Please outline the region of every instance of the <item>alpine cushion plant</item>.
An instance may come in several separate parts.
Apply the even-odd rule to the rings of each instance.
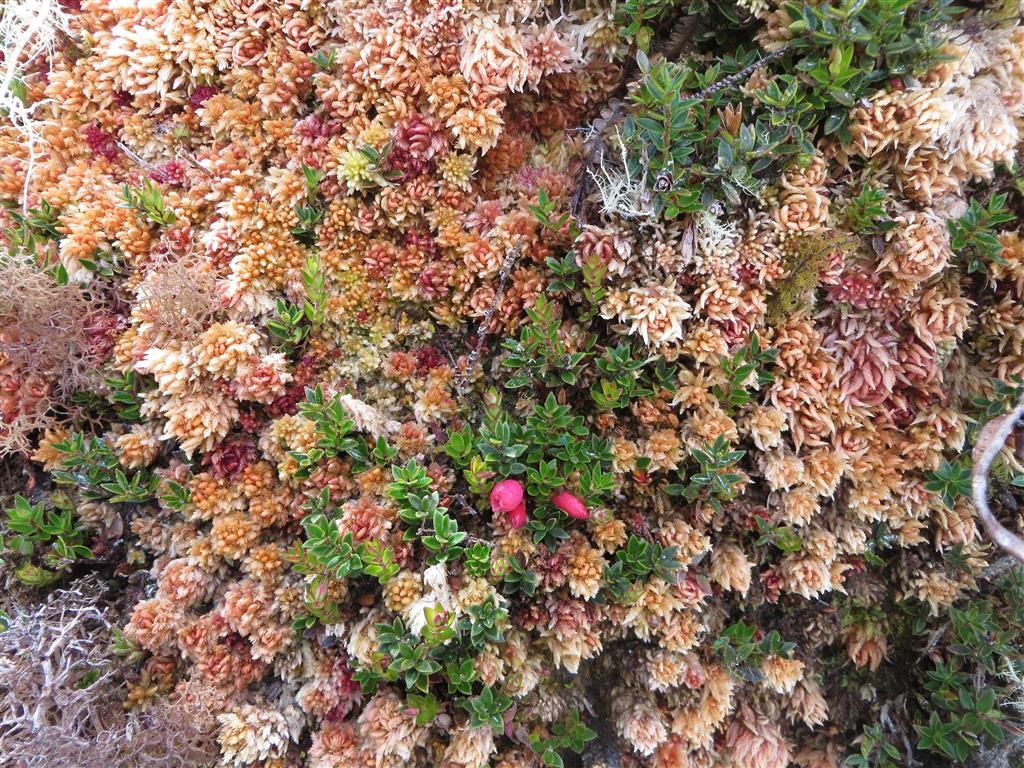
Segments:
[[[923,4],[910,0],[846,0],[840,3],[784,3],[779,12],[790,24],[766,55],[742,46],[704,70],[663,60],[650,61],[641,44],[636,58],[642,75],[640,86],[631,96],[631,108],[622,125],[622,141],[628,152],[624,175],[639,178],[647,193],[651,215],[671,218],[711,208],[716,201],[739,205],[744,197],[756,197],[769,178],[792,158],[804,162],[815,154],[814,139],[832,135],[843,141],[850,141],[849,116],[852,107],[887,80],[911,77],[941,60],[942,37],[937,31],[958,12],[948,0]],[[763,87],[740,89],[747,75],[757,70]]]
[[[1024,117],[1024,33],[1015,4],[904,0],[799,0],[426,3],[229,3],[211,15],[194,3],[62,3],[60,13],[11,0],[1,6],[0,169],[0,576],[3,580],[0,687],[19,693],[0,719],[15,764],[47,768],[56,754],[104,754],[103,764],[137,764],[138,741],[90,731],[90,723],[137,723],[187,701],[211,710],[183,731],[226,766],[525,768],[602,764],[647,768],[1016,764],[1022,691],[1020,578],[988,531],[1018,531],[1024,475],[1012,420],[1024,372],[1024,184],[1016,178]],[[30,641],[43,615],[47,638],[66,604],[75,648],[112,641],[111,655],[71,678],[50,674],[67,657]],[[73,729],[37,728],[32,701],[87,705]]]

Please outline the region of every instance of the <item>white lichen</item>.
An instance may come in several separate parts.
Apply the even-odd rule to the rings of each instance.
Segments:
[[[28,155],[22,194],[24,210],[28,208],[27,198],[30,181],[39,152],[39,145],[43,140],[40,134],[40,123],[35,119],[34,108],[39,104],[28,104],[21,97],[24,70],[39,57],[52,54],[58,41],[70,33],[70,18],[56,0],[9,0],[2,5],[0,17],[0,114],[5,115],[24,141]]]
[[[588,174],[597,187],[603,212],[608,215],[630,219],[643,218],[648,219],[656,216],[652,203],[652,194],[646,182],[646,173],[639,177],[630,169],[628,150],[620,132],[617,128],[612,141],[620,156],[615,161],[607,162],[607,152],[601,152],[596,171],[588,168]]]

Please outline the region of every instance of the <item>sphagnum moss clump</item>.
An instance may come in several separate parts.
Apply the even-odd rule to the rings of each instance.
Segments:
[[[50,755],[79,754],[86,765],[173,765],[497,768],[601,764],[656,768],[1009,764],[1019,752],[1024,582],[989,540],[972,501],[971,450],[1024,393],[1024,272],[1017,153],[1024,116],[1024,35],[1020,7],[903,0],[607,3],[487,2],[122,3],[87,0],[49,8],[61,34],[16,37],[3,56],[13,99],[0,123],[0,221],[5,249],[0,311],[0,447],[5,455],[2,559],[12,634],[0,633],[0,689],[25,701],[0,727],[18,766],[46,766]],[[989,509],[1015,531],[1024,469],[1012,445],[991,462]],[[54,651],[27,641],[26,626],[50,639],[61,600],[74,649],[60,676],[28,690]],[[120,710],[114,735],[83,752],[80,713],[108,717],[111,698]],[[164,756],[128,732],[142,722],[170,730]],[[74,703],[74,720],[34,703],[43,688]],[[36,19],[25,3],[10,1],[2,18]]]

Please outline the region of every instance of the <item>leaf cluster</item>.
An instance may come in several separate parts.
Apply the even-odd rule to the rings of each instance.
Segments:
[[[588,742],[596,738],[597,734],[581,721],[578,710],[573,710],[566,718],[558,721],[551,726],[549,734],[545,737],[536,732],[530,734],[530,744],[535,753],[540,755],[542,763],[550,768],[564,768],[564,762],[558,751],[567,750],[580,755]]]
[[[288,454],[296,461],[298,468],[293,475],[298,478],[305,478],[324,460],[344,454],[353,460],[353,471],[359,472],[374,464],[386,464],[397,454],[381,436],[371,446],[362,435],[354,434],[356,426],[338,393],[327,401],[319,384],[315,388],[305,388],[306,400],[298,405],[298,414],[313,421],[318,439],[313,447],[304,451],[292,451]]]
[[[662,357],[639,357],[628,343],[620,343],[613,347],[607,347],[594,362],[600,376],[590,388],[590,395],[598,409],[605,410],[628,407],[631,402],[648,397],[662,391],[673,391],[676,386],[674,373]]]
[[[178,220],[174,211],[166,206],[160,189],[147,178],[140,188],[134,188],[127,184],[122,187],[122,197],[124,201],[124,206],[135,210],[143,215],[159,227],[167,227],[172,225]]]
[[[1005,264],[1002,254],[1003,247],[997,236],[997,226],[1017,220],[1006,206],[1007,193],[1000,193],[992,196],[983,207],[976,198],[971,200],[967,211],[960,218],[947,221],[951,248],[963,260],[968,273],[985,273],[987,269],[986,264],[990,262]]]
[[[107,501],[115,503],[142,503],[155,499],[161,479],[146,469],[127,472],[121,469],[120,462],[115,452],[103,438],[94,436],[87,437],[83,432],[74,432],[65,440],[54,444],[53,448],[62,454],[59,466],[52,474],[55,481],[61,484],[78,486],[84,499],[92,501]]]
[[[717,201],[739,206],[745,196],[757,195],[765,182],[790,160],[802,162],[814,155],[814,140],[823,135],[835,135],[842,141],[849,140],[849,110],[891,78],[908,78],[941,60],[942,30],[956,13],[949,0],[923,4],[914,0],[842,0],[838,2],[793,2],[783,6],[792,20],[788,43],[766,55],[739,46],[734,55],[718,56],[709,67],[694,59],[678,63],[648,60],[644,45],[638,45],[637,61],[643,76],[639,87],[630,97],[630,110],[623,126],[629,178],[643,179],[653,213],[669,218],[710,208]],[[642,3],[620,18],[626,37],[639,36],[649,12],[657,19],[669,3]],[[758,87],[740,90],[754,70],[762,71]],[[737,17],[735,25],[747,23]]]
[[[92,558],[92,552],[85,544],[85,534],[74,519],[70,508],[47,510],[42,502],[33,504],[20,494],[15,497],[13,506],[5,511],[4,529],[8,535],[0,538],[0,553],[8,557],[14,557],[21,561],[14,571],[18,579],[29,586],[44,586],[54,582],[60,577],[60,571],[64,570],[75,560]]]
[[[936,470],[926,473],[927,480],[925,484],[925,489],[939,496],[945,506],[952,509],[959,497],[970,497],[972,472],[970,458],[961,455],[952,462],[944,459]]]
[[[369,693],[382,683],[399,683],[405,687],[411,705],[417,710],[417,721],[422,725],[430,724],[441,708],[440,696],[448,696],[478,719],[476,725],[495,722],[491,719],[508,709],[512,700],[497,696],[488,686],[484,686],[474,695],[479,679],[474,664],[474,657],[489,644],[500,643],[503,638],[503,628],[507,621],[507,611],[491,596],[484,603],[470,607],[460,618],[438,606],[426,609],[426,624],[420,637],[408,630],[401,618],[396,618],[389,624],[384,623],[376,625],[377,645],[369,665],[360,665],[354,677],[362,686],[365,693]]]
[[[745,455],[745,451],[732,449],[724,435],[720,435],[713,441],[706,444],[703,449],[694,449],[690,455],[699,463],[699,471],[691,476],[686,484],[670,484],[663,489],[668,495],[681,496],[689,501],[698,501],[710,504],[717,511],[721,511],[721,502],[731,500],[736,496],[745,477],[735,470],[736,463]],[[681,480],[685,477],[681,469],[679,475]]]
[[[677,548],[673,546],[667,548],[655,541],[651,541],[631,535],[625,547],[615,552],[615,560],[605,568],[604,575],[608,591],[618,601],[627,600],[631,601],[634,597],[634,588],[640,580],[653,575],[670,582],[674,581],[677,572],[681,566],[677,558]]]
[[[60,241],[62,235],[59,230],[59,211],[46,201],[41,200],[38,208],[31,208],[24,214],[20,204],[13,200],[2,200],[0,204],[5,210],[6,215],[11,219],[13,225],[3,228],[4,237],[10,249],[30,254],[45,251],[48,243]]]
[[[797,644],[783,641],[780,634],[774,630],[761,636],[756,626],[740,620],[726,626],[712,644],[712,651],[719,655],[727,669],[747,680],[758,681],[763,677],[757,666],[769,655],[788,657]]]
[[[546,387],[555,387],[575,384],[580,371],[596,340],[593,336],[587,340],[583,349],[575,352],[570,351],[560,337],[560,320],[556,313],[556,306],[542,294],[537,297],[534,306],[526,310],[529,321],[522,326],[519,338],[506,339],[501,346],[509,352],[502,362],[503,366],[516,372],[506,383],[506,387],[515,389],[540,384]]]
[[[758,391],[774,381],[774,376],[767,368],[777,359],[778,349],[761,349],[759,336],[755,332],[750,342],[739,349],[730,357],[720,356],[720,364],[726,379],[725,384],[713,386],[712,392],[726,410],[732,412],[751,401],[751,390]]]

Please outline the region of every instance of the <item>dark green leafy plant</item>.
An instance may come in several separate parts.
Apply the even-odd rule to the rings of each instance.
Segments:
[[[555,723],[551,726],[549,735],[545,737],[536,732],[530,734],[530,744],[535,753],[539,754],[544,765],[554,768],[564,768],[564,762],[558,750],[568,750],[576,754],[580,754],[588,742],[596,738],[597,734],[581,722],[578,710],[573,710],[568,717]]]
[[[846,223],[852,231],[862,235],[885,232],[891,230],[897,223],[889,218],[885,205],[887,195],[884,189],[865,183],[861,187],[857,195],[850,199],[843,212]]]
[[[537,383],[550,387],[575,384],[580,371],[595,342],[594,337],[588,339],[583,350],[571,353],[559,336],[560,322],[555,312],[555,306],[540,294],[532,308],[526,310],[530,322],[523,325],[518,339],[506,339],[502,345],[509,353],[503,361],[504,366],[517,372],[505,383],[508,388],[523,388]]]
[[[330,519],[325,513],[310,514],[302,520],[305,536],[302,547],[313,562],[327,573],[331,578],[338,579],[357,576],[362,572],[363,564],[360,545],[356,545],[350,532],[342,534],[335,520]]]
[[[433,523],[435,513],[445,514],[446,508],[440,505],[440,496],[436,491],[428,493],[409,493],[403,500],[399,509],[399,515],[403,522],[412,527],[405,536],[410,539],[420,536],[420,531]]]
[[[754,544],[761,546],[771,544],[785,553],[793,553],[799,551],[803,544],[801,537],[792,527],[783,525],[779,526],[774,526],[765,519],[760,517],[756,518],[759,536]]]
[[[140,377],[132,370],[117,376],[105,378],[103,384],[107,391],[103,394],[90,390],[82,389],[74,393],[71,398],[72,402],[87,409],[98,416],[116,419],[120,421],[138,423],[144,421],[141,412],[143,401],[141,396],[142,390],[150,388],[151,382],[145,377]]]
[[[381,660],[386,660],[386,669],[382,674],[383,679],[390,681],[401,681],[407,690],[427,694],[430,689],[430,677],[441,670],[442,666],[432,655],[432,649],[429,644],[420,640],[413,634],[407,631],[401,619],[396,618],[391,625],[381,623],[377,626]]]
[[[649,360],[635,358],[633,351],[628,344],[621,343],[613,347],[606,348],[602,356],[594,362],[602,376],[589,390],[596,406],[602,410],[626,407],[634,400],[652,395],[655,389],[642,378],[642,373]]]
[[[577,309],[580,322],[588,322],[598,313],[602,299],[606,294],[604,284],[607,273],[607,268],[596,254],[590,254],[582,259],[582,265],[577,264],[577,255],[573,250],[561,258],[550,257],[545,261],[554,278],[548,284],[547,290],[551,294],[568,294],[571,299],[579,295],[582,299],[582,305]]]
[[[310,577],[306,585],[305,604],[307,613],[296,621],[295,628],[300,631],[312,628],[317,621],[328,624],[338,620],[338,607],[331,595],[331,584],[339,580],[369,577],[384,585],[400,571],[392,548],[378,541],[355,542],[353,535],[349,532],[342,534],[337,519],[331,514],[329,492],[325,489],[318,497],[314,497],[305,507],[310,512],[302,520],[305,539],[290,552],[288,557],[298,572]]]
[[[295,206],[295,212],[299,222],[291,231],[293,236],[300,242],[308,246],[315,246],[317,238],[317,230],[327,212],[318,197],[320,183],[325,175],[324,171],[303,165],[302,172],[306,187],[307,198],[305,202]],[[315,260],[315,256],[308,257]]]
[[[115,655],[122,658],[129,664],[133,665],[138,663],[146,657],[146,651],[134,640],[125,635],[124,631],[119,627],[113,626],[111,629],[112,640],[110,646],[110,651]]]
[[[419,497],[429,491],[431,480],[423,466],[411,458],[405,465],[397,465],[392,467],[392,474],[394,481],[388,485],[387,492],[389,497],[404,507],[410,504],[410,498]]]
[[[971,471],[969,458],[961,456],[951,463],[944,459],[937,470],[927,473],[928,480],[925,484],[925,489],[937,495],[948,508],[953,508],[958,497],[970,497],[971,491]]]
[[[160,227],[172,226],[178,220],[174,211],[166,207],[160,189],[147,179],[140,188],[134,188],[125,184],[122,189],[122,195],[125,207],[133,209],[147,217],[153,223]]]
[[[311,471],[323,461],[335,456],[346,455],[355,460],[354,470],[359,472],[375,462],[386,463],[396,454],[379,438],[374,448],[370,447],[363,436],[354,433],[355,425],[339,394],[326,401],[320,384],[314,388],[305,388],[306,400],[298,405],[299,414],[314,422],[318,438],[316,444],[307,451],[293,451],[288,454],[299,464],[294,477],[301,478],[308,477]]]
[[[303,305],[303,311],[307,320],[315,329],[324,323],[326,306],[328,297],[326,289],[326,276],[321,267],[318,256],[309,255],[302,271],[302,280],[307,298]]]
[[[906,708],[906,721],[900,724],[907,734],[916,736],[911,753],[909,740],[898,735],[890,721],[885,728],[872,724],[864,727],[858,751],[847,758],[847,764],[861,768],[872,766],[898,767],[911,760],[939,760],[959,765],[971,756],[1004,743],[1008,735],[1016,732],[1016,726],[1005,707],[1019,697],[1020,671],[1024,667],[1019,640],[1024,629],[1024,572],[1016,567],[987,585],[970,600],[944,610],[937,621],[928,605],[916,599],[905,599],[898,604],[905,617],[891,624],[902,627],[912,648],[926,642],[930,651],[910,672],[912,679],[900,678],[899,692],[913,691]]]
[[[1020,600],[1024,595],[1024,574],[1015,569],[999,579],[993,592],[988,596],[965,603],[962,607],[951,606],[948,612],[948,624],[940,640],[941,654],[936,655],[933,667],[926,671],[920,700],[922,721],[914,725],[919,734],[918,749],[932,751],[948,759],[961,761],[981,748],[1002,743],[1007,737],[1007,718],[999,707],[1009,694],[1005,670],[1021,663],[1019,639],[1024,628],[1024,609]],[[927,625],[918,620],[913,628],[923,634],[929,631]]]
[[[736,96],[734,89],[720,85],[756,61],[755,53],[739,48],[734,56],[725,57],[700,73],[686,64],[671,64],[664,61],[649,63],[642,55],[638,57],[644,77],[632,100],[633,108],[623,124],[623,139],[629,151],[628,176],[640,179],[653,194],[650,202],[654,213],[672,219],[683,213],[695,213],[713,206],[716,200],[738,205],[744,195],[754,195],[763,186],[768,170],[780,167],[789,157],[814,154],[808,135],[813,130],[813,115],[794,77],[780,74],[741,107],[728,105]]]
[[[759,638],[757,627],[741,620],[726,626],[719,637],[712,644],[712,650],[720,656],[724,665],[734,674],[749,680],[759,680],[762,676],[757,667],[768,655],[788,657],[797,644],[783,641],[780,634],[774,630]]]
[[[124,271],[124,266],[123,261],[119,255],[112,251],[106,251],[98,249],[94,251],[92,258],[84,258],[79,260],[83,267],[96,275],[103,277],[112,277],[121,275]]]
[[[986,206],[982,206],[975,198],[971,200],[968,210],[962,217],[947,222],[951,238],[950,244],[954,252],[964,260],[968,273],[986,273],[988,262],[1005,263],[1001,256],[1002,246],[997,237],[996,227],[1017,220],[1006,206],[1007,193],[992,195]]]
[[[454,615],[438,606],[425,609],[425,622],[420,637],[410,631],[399,617],[388,624],[378,624],[376,628],[378,649],[373,652],[370,665],[356,664],[355,678],[362,686],[365,693],[370,693],[382,682],[399,683],[404,686],[411,706],[416,709],[418,722],[428,724],[441,710],[440,693],[454,698],[454,703],[485,718],[480,724],[489,721],[494,706],[502,703],[505,699],[493,699],[486,686],[477,696],[473,696],[478,677],[473,658],[489,644],[502,642],[502,628],[507,621],[507,612],[493,596],[481,604],[472,606],[456,621]],[[498,714],[509,707],[505,703]]]
[[[615,560],[605,568],[604,576],[608,590],[617,600],[630,600],[633,596],[629,593],[639,580],[652,574],[668,581],[673,580],[680,565],[676,557],[677,550],[674,546],[666,548],[657,543],[631,535],[626,546],[615,553]]]
[[[285,354],[290,354],[300,347],[305,341],[311,329],[306,317],[306,313],[303,306],[294,305],[282,299],[278,299],[276,303],[277,317],[269,319],[266,326],[269,332],[280,345],[280,347]]]
[[[571,293],[577,290],[578,283],[577,278],[581,271],[579,266],[576,262],[576,255],[573,251],[569,251],[562,258],[548,257],[545,263],[554,277],[548,284],[547,289],[548,293]]]
[[[311,56],[310,58],[314,65],[320,70],[325,72],[329,72],[334,69],[337,54],[336,50],[332,48],[318,51]]]
[[[319,205],[314,203],[295,206],[295,212],[299,222],[291,230],[292,235],[301,243],[308,246],[316,245],[317,229],[321,223],[326,213],[325,209]]]
[[[473,430],[468,425],[459,430],[448,430],[447,437],[444,447],[445,454],[450,458],[457,467],[464,468],[469,465],[472,456],[475,449]]]
[[[446,562],[461,557],[465,551],[465,547],[460,546],[468,534],[459,530],[457,521],[453,518],[446,514],[446,508],[439,506],[434,502],[428,520],[432,529],[419,539],[429,553],[427,561],[430,565]]]
[[[163,505],[173,510],[180,512],[191,502],[192,496],[190,487],[186,484],[182,484],[165,478],[161,486],[160,499]]]
[[[623,173],[642,187],[641,201],[654,214],[669,218],[710,208],[716,201],[739,206],[744,196],[756,195],[785,163],[813,156],[815,138],[833,134],[848,142],[850,109],[885,82],[924,71],[941,58],[942,31],[956,12],[948,0],[926,4],[911,0],[843,0],[839,2],[790,3],[784,7],[792,20],[788,42],[765,55],[737,46],[734,55],[720,56],[701,72],[697,62],[649,61],[641,44],[636,58],[644,78],[630,98],[631,108],[621,128],[628,157]],[[629,37],[641,33],[648,13],[658,17],[668,3],[641,3],[621,20]],[[761,70],[760,86],[742,93],[739,88],[755,70]],[[734,14],[725,26],[739,27],[746,23]],[[693,3],[690,10],[712,10],[708,3]]]
[[[974,398],[971,402],[972,407],[978,412],[975,418],[976,422],[985,423],[1006,413],[1014,407],[1024,392],[1024,378],[1019,375],[1011,375],[1007,382],[996,378],[991,381],[994,391],[993,397],[982,397]]]
[[[503,579],[503,589],[507,595],[511,596],[519,592],[527,596],[533,596],[539,583],[539,576],[525,566],[518,557],[510,557],[506,558],[508,566]]]
[[[537,205],[527,204],[527,208],[544,228],[559,234],[564,228],[573,240],[578,236],[579,230],[568,212],[561,215],[556,218],[555,213],[557,209],[557,203],[551,199],[545,188],[540,188],[537,192]]]
[[[459,622],[458,627],[461,635],[472,649],[481,650],[488,644],[497,644],[503,640],[503,634],[502,627],[507,617],[507,612],[492,595],[479,605],[470,606],[466,615]]]
[[[138,472],[128,475],[120,469],[115,469],[111,480],[100,484],[101,488],[109,495],[108,501],[118,503],[142,503],[155,497],[160,483],[159,477],[147,472]]]
[[[481,426],[476,449],[488,468],[497,476],[504,478],[525,475],[527,494],[539,501],[546,502],[552,493],[568,484],[571,475],[579,473],[580,485],[586,501],[605,495],[612,487],[612,475],[605,469],[611,462],[610,443],[592,435],[581,416],[574,414],[569,406],[559,404],[552,393],[542,403],[538,403],[522,425],[513,423],[502,413],[492,423]]]
[[[473,688],[473,684],[478,676],[472,659],[464,659],[460,661],[451,661],[446,665],[445,674],[449,694],[471,695]]]
[[[869,726],[864,726],[860,741],[860,749],[858,753],[849,756],[845,764],[858,768],[870,768],[875,765],[879,768],[897,768],[903,764],[902,756],[896,746],[889,742],[884,735],[880,726]]]
[[[14,224],[3,230],[4,237],[13,251],[23,251],[28,254],[34,254],[43,249],[49,241],[59,241],[62,236],[58,229],[59,221],[59,212],[45,200],[40,201],[39,207],[29,209],[27,213],[23,213],[20,202],[12,200],[4,200],[0,203]]]
[[[616,21],[620,36],[635,43],[639,50],[648,52],[654,35],[654,26],[671,12],[673,8],[679,4],[679,0],[625,0],[617,6]]]
[[[754,334],[749,343],[743,346],[731,357],[720,356],[720,363],[727,380],[725,384],[712,386],[712,392],[727,410],[731,412],[751,401],[751,391],[757,391],[774,381],[774,375],[766,369],[777,359],[778,350],[769,348],[762,351],[758,335]]]
[[[160,479],[147,470],[139,470],[129,473],[121,469],[120,462],[110,445],[100,437],[87,437],[83,432],[75,432],[65,440],[54,444],[53,448],[63,454],[59,467],[52,474],[55,480],[61,484],[78,486],[83,498],[94,501],[107,501],[125,503],[142,503],[155,498],[160,484]]]
[[[306,184],[307,197],[313,199],[318,195],[320,184],[326,174],[323,170],[303,165],[302,170],[303,177]]]
[[[483,577],[489,574],[491,567],[491,548],[487,543],[481,542],[474,542],[467,547],[464,554],[464,567],[469,574],[476,577]]]
[[[713,442],[706,444],[704,448],[693,450],[690,455],[700,464],[700,470],[695,474],[691,475],[686,485],[672,484],[665,487],[665,492],[670,495],[681,496],[690,501],[701,501],[709,504],[717,511],[721,511],[721,502],[735,498],[744,477],[733,469],[746,452],[742,450],[733,450],[724,436],[720,434]]]
[[[916,0],[843,0],[829,3],[791,3],[784,6],[793,21],[789,29],[795,36],[788,44],[794,55],[782,65],[805,74],[810,80],[808,100],[814,106],[815,120],[826,134],[836,134],[841,141],[849,141],[849,109],[887,79],[908,77],[926,70],[940,59],[940,49],[945,41],[942,31],[957,11],[949,0],[921,3]]]
[[[488,725],[495,731],[500,733],[504,731],[504,723],[503,714],[512,706],[512,699],[498,692],[490,686],[485,686],[479,695],[461,702],[461,706],[470,713],[470,727],[479,727]]]
[[[32,504],[24,496],[16,495],[13,506],[6,510],[4,527],[8,535],[0,540],[0,552],[7,557],[14,557],[21,561],[15,569],[15,574],[19,580],[30,586],[44,586],[60,579],[60,573],[75,561],[92,557],[92,552],[85,544],[85,535],[74,519],[70,509],[46,510],[43,503]]]
[[[116,416],[120,421],[135,422],[142,422],[141,409],[143,402],[139,392],[141,383],[138,377],[134,371],[129,370],[118,377],[111,377],[104,380],[105,385],[110,389],[108,399],[112,405]]]

